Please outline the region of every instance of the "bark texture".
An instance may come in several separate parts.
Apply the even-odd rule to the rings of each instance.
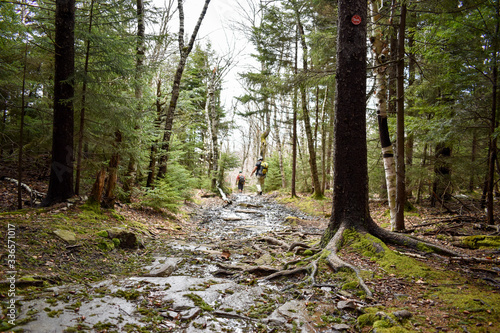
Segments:
[[[75,0],[56,0],[55,27],[55,65],[54,88],[54,105],[52,151],[52,159],[49,186],[47,195],[41,206],[48,206],[52,204],[66,200],[74,195],[73,182],[73,152],[74,112],[73,108],[74,86],[74,38],[75,16]]]

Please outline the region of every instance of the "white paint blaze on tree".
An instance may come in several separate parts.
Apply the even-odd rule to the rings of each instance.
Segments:
[[[389,49],[388,44],[384,35],[383,27],[388,25],[382,23],[383,19],[379,11],[379,6],[378,1],[374,0],[370,2],[371,15],[373,26],[372,36],[370,38],[374,55],[375,67],[374,72],[376,75],[376,98],[377,114],[384,166],[391,223],[391,230],[396,230],[396,171],[393,148],[389,133],[387,119],[387,62],[389,58]]]

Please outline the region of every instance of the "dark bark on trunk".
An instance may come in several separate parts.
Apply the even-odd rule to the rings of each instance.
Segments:
[[[55,65],[54,88],[54,105],[52,155],[51,169],[48,192],[46,197],[42,203],[42,206],[48,206],[55,203],[64,201],[74,195],[73,180],[73,150],[74,112],[73,108],[74,86],[74,38],[75,16],[75,0],[56,0],[55,29]]]
[[[336,104],[334,136],[333,171],[333,205],[331,219],[321,241],[322,246],[326,246],[338,230],[342,228],[353,228],[366,230],[366,226],[374,223],[370,216],[368,205],[368,179],[366,133],[366,33],[367,5],[366,0],[351,1],[347,0],[339,0],[337,51],[336,89]],[[351,21],[355,15],[359,15],[361,22],[358,26]]]
[[[22,95],[21,102],[21,114],[19,134],[19,141],[18,164],[18,186],[17,190],[18,190],[17,196],[18,202],[18,209],[22,209],[22,182],[23,168],[22,164],[23,158],[24,134],[24,129],[25,107],[25,89],[26,81],[27,61],[28,47],[28,43],[26,43],[25,49],[23,71]]]
[[[163,178],[167,171],[167,164],[170,142],[177,103],[180,91],[180,84],[187,59],[194,45],[195,40],[200,27],[209,5],[210,0],[206,0],[203,8],[192,34],[188,45],[184,47],[184,16],[182,0],[178,0],[178,5],[180,25],[179,34],[179,43],[180,59],[176,71],[173,82],[170,101],[166,115],[165,129],[162,148],[163,150],[162,154],[159,160],[160,166],[158,174],[158,178]]]
[[[83,78],[82,93],[81,102],[80,119],[80,123],[78,135],[78,145],[77,158],[76,169],[75,190],[75,194],[79,195],[80,193],[81,171],[82,167],[81,165],[83,150],[85,117],[86,105],[87,79],[89,62],[90,54],[90,39],[87,39],[86,44],[86,51],[84,69]],[[93,13],[94,1],[92,0],[91,3],[89,18],[89,25],[88,32],[90,36],[92,29]]]
[[[300,86],[301,97],[301,101],[303,116],[304,125],[306,134],[307,142],[309,153],[309,162],[311,170],[311,174],[314,188],[314,197],[320,198],[323,197],[323,193],[319,179],[318,172],[316,157],[316,153],[312,129],[310,119],[309,110],[307,104],[307,99],[305,83]],[[298,29],[303,52],[303,69],[306,74],[308,70],[307,62],[308,60],[308,49],[306,44],[304,31],[301,23],[298,12],[296,12]]]
[[[104,196],[101,202],[101,206],[104,208],[113,208],[115,204],[116,200],[115,191],[116,186],[118,177],[118,167],[120,159],[119,147],[122,141],[122,135],[120,131],[115,131],[115,151],[112,156],[109,163],[108,168],[108,176],[106,182],[106,187],[104,192]]]
[[[487,216],[488,224],[495,224],[494,215],[494,190],[495,164],[497,156],[497,136],[494,136],[495,130],[498,126],[497,113],[497,94],[498,72],[498,61],[497,57],[498,47],[498,39],[495,37],[493,50],[494,52],[492,64],[494,64],[492,70],[492,102],[491,109],[490,132],[490,136],[488,172],[487,201]],[[495,36],[498,37],[500,28],[500,19],[498,19],[500,3],[498,0],[496,4],[497,8],[497,17],[495,31]]]
[[[396,226],[395,231],[401,231],[405,229],[404,214],[404,209],[406,201],[405,162],[404,156],[405,150],[405,143],[404,108],[404,68],[405,64],[404,60],[405,54],[405,39],[406,17],[406,5],[402,3],[398,39],[398,49],[397,80],[397,147],[396,180],[397,184],[396,197]]]
[[[156,168],[158,149],[158,142],[159,141],[155,140],[151,147],[150,160],[148,168],[148,175],[146,185],[146,187],[150,188],[154,188],[154,181],[156,174]],[[156,102],[156,106],[157,116],[155,126],[159,129],[161,125],[162,108],[164,104],[160,100],[162,95],[161,92],[161,87],[162,83],[161,79],[158,79],[157,84]]]
[[[298,94],[297,89],[298,88],[294,87],[293,98],[293,117],[292,124],[293,122],[292,129],[292,169],[291,190],[291,194],[292,198],[297,197],[296,188],[297,151],[297,122],[298,100]],[[295,44],[294,67],[294,73],[296,77],[298,73],[298,28],[296,32]]]
[[[435,207],[437,197],[441,201],[448,201],[451,197],[450,192],[451,194],[451,168],[448,161],[449,157],[451,157],[451,148],[450,148],[444,144],[438,144],[436,147],[434,172],[435,174],[431,196],[431,206]]]
[[[137,0],[136,4],[137,28],[136,66],[135,71],[135,96],[137,103],[137,112],[139,118],[142,111],[141,101],[143,94],[142,83],[141,81],[143,72],[145,48],[144,44],[145,40],[144,8],[143,0]],[[130,153],[126,176],[124,181],[123,188],[126,196],[124,200],[127,202],[131,202],[134,188],[137,182],[137,160],[133,153]],[[139,130],[139,126],[135,125],[134,131]],[[139,141],[137,145],[141,145]]]
[[[476,160],[477,154],[477,134],[475,130],[473,130],[472,146],[471,151],[471,164],[474,166]],[[471,173],[469,180],[469,184],[468,189],[469,192],[473,192],[474,190],[474,173]]]

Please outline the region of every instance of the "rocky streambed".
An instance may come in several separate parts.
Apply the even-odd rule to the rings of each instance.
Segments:
[[[283,248],[286,241],[297,239],[305,243],[317,240],[326,223],[289,209],[261,196],[250,196],[241,194],[232,196],[231,202],[223,206],[205,208],[192,215],[197,227],[183,239],[173,240],[154,253],[154,261],[145,264],[141,275],[130,277],[110,276],[98,283],[59,286],[48,288],[31,299],[27,296],[20,300],[19,324],[13,328],[23,332],[50,333],[55,332],[333,332],[350,331],[361,306],[361,302],[350,299],[350,295],[334,285],[314,286],[305,282],[308,274],[300,274],[274,280],[265,278],[272,271],[276,271],[276,263],[285,256],[297,256]]]

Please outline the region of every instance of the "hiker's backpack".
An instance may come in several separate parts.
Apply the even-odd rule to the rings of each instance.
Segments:
[[[245,176],[243,175],[239,175],[238,178],[238,183],[240,184],[244,184],[245,182]]]
[[[266,162],[261,162],[261,171],[262,175],[266,175],[268,170],[268,163]]]

